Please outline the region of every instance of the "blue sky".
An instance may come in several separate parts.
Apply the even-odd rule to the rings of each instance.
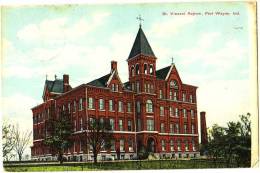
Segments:
[[[32,114],[30,109],[34,106],[41,103],[44,83],[47,74],[49,79],[53,79],[55,74],[61,78],[64,73],[69,74],[72,87],[88,82],[110,72],[110,60],[118,61],[119,74],[122,80],[126,83],[128,76],[126,60],[129,54],[140,24],[135,18],[140,14],[144,20],[142,27],[157,58],[157,69],[170,65],[172,56],[183,82],[198,86],[197,96],[198,104],[198,111],[206,111],[208,127],[216,123],[223,125],[228,121],[237,120],[239,114],[250,112],[250,77],[252,73],[250,63],[252,59],[252,40],[251,36],[253,25],[251,20],[253,20],[252,7],[249,3],[191,3],[137,4],[87,5],[39,6],[20,6],[6,7],[2,9],[2,41],[3,45],[2,84],[3,116],[10,119],[14,122],[18,122],[23,129],[32,129]],[[229,12],[229,16],[219,16],[214,12]],[[171,12],[187,13],[185,16],[170,15]],[[189,11],[203,14],[201,15],[187,15]],[[205,15],[205,12],[213,12],[212,16]],[[233,15],[233,12],[239,12],[239,15]],[[162,15],[163,11],[169,15]]]

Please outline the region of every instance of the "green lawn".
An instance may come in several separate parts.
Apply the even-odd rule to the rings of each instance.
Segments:
[[[30,171],[30,172],[37,171],[73,171],[106,170],[128,170],[151,169],[183,169],[206,168],[225,168],[226,166],[224,162],[220,162],[216,163],[212,161],[204,160],[155,160],[151,161],[124,161],[104,162],[100,162],[95,165],[96,164],[90,163],[65,163],[62,165],[51,163],[32,164],[12,165],[4,165],[5,170],[8,171],[16,172],[23,171],[23,172]]]

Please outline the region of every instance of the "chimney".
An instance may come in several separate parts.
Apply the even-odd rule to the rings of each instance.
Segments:
[[[113,60],[112,62],[111,60],[111,72],[115,70],[117,70],[117,62]]]
[[[207,144],[208,142],[207,132],[206,119],[205,114],[206,116],[206,112],[202,111],[201,113],[200,111],[200,123],[201,129],[200,127],[201,133],[201,144]]]
[[[69,75],[65,74],[63,76],[63,89],[64,93],[68,91],[69,91],[70,87],[69,89]]]

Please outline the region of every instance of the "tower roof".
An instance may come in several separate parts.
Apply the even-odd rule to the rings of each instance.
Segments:
[[[139,54],[149,55],[151,56],[155,56],[151,47],[141,27],[141,25],[139,29],[133,45],[131,51],[129,55],[128,60],[135,56]]]

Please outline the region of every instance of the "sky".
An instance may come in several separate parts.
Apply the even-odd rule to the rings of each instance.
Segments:
[[[197,93],[197,100],[198,112],[206,111],[207,126],[209,127],[216,123],[223,126],[229,121],[237,121],[240,114],[245,114],[251,110],[250,94],[252,70],[253,40],[251,36],[253,27],[252,22],[253,17],[252,6],[247,3],[238,2],[234,3],[183,3],[129,4],[64,5],[56,6],[52,5],[40,6],[11,6],[2,8],[2,89],[2,112],[4,119],[9,119],[13,124],[18,123],[23,130],[27,129],[32,130],[32,115],[31,108],[43,102],[42,97],[45,78],[53,80],[55,74],[61,79],[63,74],[70,74],[70,84],[74,87],[100,77],[110,72],[110,62],[115,59],[118,63],[119,76],[124,83],[128,80],[127,59],[139,27],[139,21],[135,18],[140,14],[144,20],[142,24],[142,28],[157,58],[157,69],[170,65],[172,57],[183,82],[187,84],[198,86]],[[217,15],[218,12],[230,14],[228,15]],[[179,15],[175,13],[185,13],[185,15]]]

